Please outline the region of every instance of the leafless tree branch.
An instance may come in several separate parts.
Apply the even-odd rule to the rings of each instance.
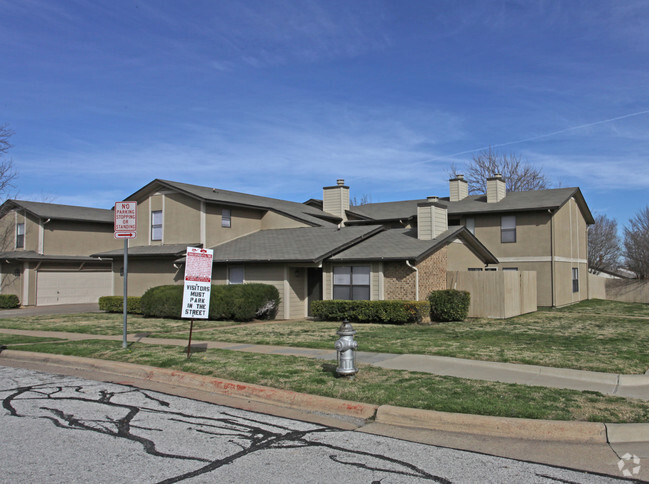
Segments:
[[[534,166],[516,154],[505,154],[499,153],[491,148],[474,154],[471,161],[466,164],[464,172],[460,171],[455,164],[451,165],[450,175],[454,178],[459,174],[463,174],[465,179],[468,183],[469,193],[473,194],[480,193],[486,193],[486,179],[500,173],[506,182],[506,188],[509,192],[549,189],[550,182],[540,168]]]

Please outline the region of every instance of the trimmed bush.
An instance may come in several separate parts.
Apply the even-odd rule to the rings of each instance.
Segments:
[[[275,286],[257,283],[248,283],[239,285],[224,285],[212,286],[212,292],[210,302],[210,319],[219,320],[249,321],[253,319],[275,319],[280,302],[279,292]]]
[[[430,311],[429,303],[425,301],[402,301],[398,300],[380,301],[371,301],[327,300],[325,301],[314,301],[311,306],[312,313],[316,319],[335,321],[349,320],[351,322],[362,323],[395,324],[420,323],[427,317]]]
[[[431,321],[445,322],[452,321],[463,321],[468,315],[470,303],[470,293],[467,291],[462,291],[451,289],[434,291],[427,297],[430,303],[430,315]]]
[[[104,296],[99,298],[99,309],[111,313],[123,313],[123,296]],[[141,314],[140,297],[127,297],[127,313],[132,314]]]
[[[17,295],[10,294],[6,295],[0,295],[0,309],[9,309],[18,308],[20,305],[20,301]]]
[[[145,317],[160,317],[177,319],[181,318],[183,292],[183,285],[167,285],[163,286],[158,286],[148,289],[141,298],[140,304],[142,313]]]
[[[209,319],[218,320],[249,321],[256,318],[261,319],[273,319],[276,315],[280,300],[279,292],[276,287],[265,284],[244,284],[240,285],[212,285],[210,298]],[[180,318],[182,309],[183,285],[168,285],[151,288],[142,296],[140,304],[143,316],[150,317]]]

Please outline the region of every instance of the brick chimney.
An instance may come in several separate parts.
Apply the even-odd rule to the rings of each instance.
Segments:
[[[336,186],[323,187],[323,209],[324,211],[339,217],[346,221],[347,219],[345,211],[350,209],[349,187],[345,186],[344,179],[338,179]]]
[[[450,190],[450,202],[456,202],[462,200],[468,196],[468,184],[466,180],[464,180],[464,175],[459,174],[454,178],[449,180]]]
[[[505,198],[506,194],[506,184],[501,174],[495,174],[494,176],[487,179],[487,203],[495,203],[500,201]]]
[[[438,197],[428,197],[426,202],[422,202],[417,205],[417,237],[421,240],[431,240],[448,230],[448,226],[447,211],[446,207],[438,202]]]

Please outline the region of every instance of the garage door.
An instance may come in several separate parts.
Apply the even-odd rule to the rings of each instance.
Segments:
[[[100,296],[112,295],[112,272],[45,272],[39,271],[37,277],[37,306],[63,304],[93,303],[97,302]]]

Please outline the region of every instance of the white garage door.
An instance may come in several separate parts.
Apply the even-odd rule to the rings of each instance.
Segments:
[[[93,303],[97,302],[99,297],[112,294],[112,272],[45,272],[39,271],[37,278],[37,306],[63,304]]]

